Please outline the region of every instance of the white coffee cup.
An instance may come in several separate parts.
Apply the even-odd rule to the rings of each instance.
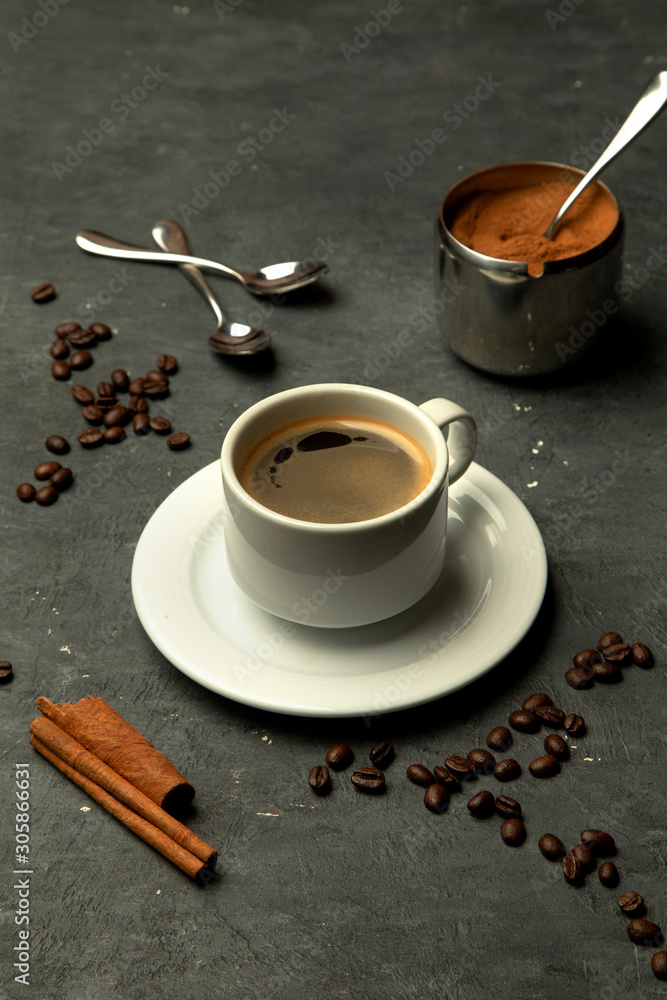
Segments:
[[[224,494],[231,516],[225,520],[225,538],[229,568],[238,587],[258,606],[286,620],[318,627],[335,628],[359,626],[397,615],[421,599],[439,578],[445,562],[448,486],[465,473],[475,454],[478,430],[473,417],[456,403],[436,398],[417,406],[392,393],[365,386],[334,383],[300,387],[278,393],[251,406],[233,423],[223,442],[221,459]],[[410,435],[426,450],[434,472],[425,488],[405,506],[369,520],[344,523],[321,523],[295,519],[272,511],[255,500],[242,488],[238,474],[251,449],[265,436],[294,421],[335,414],[355,415],[382,421]]]

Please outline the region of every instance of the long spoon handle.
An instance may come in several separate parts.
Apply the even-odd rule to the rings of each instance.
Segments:
[[[184,264],[192,264],[197,267],[235,278],[245,283],[243,276],[233,269],[219,263],[185,254],[177,254],[151,250],[124,243],[99,232],[84,230],[77,234],[76,241],[79,246],[90,253],[117,258],[161,263]]]

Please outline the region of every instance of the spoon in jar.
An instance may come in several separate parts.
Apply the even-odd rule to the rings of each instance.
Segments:
[[[565,214],[574,202],[594,178],[620,154],[651,122],[664,107],[667,100],[667,71],[662,71],[652,77],[642,95],[611,142],[563,203],[542,236],[551,240],[554,232]]]

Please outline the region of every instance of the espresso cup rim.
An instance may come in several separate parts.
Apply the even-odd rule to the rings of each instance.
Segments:
[[[431,417],[417,405],[394,393],[371,386],[360,386],[354,383],[316,383],[279,391],[254,403],[235,419],[225,435],[221,450],[221,461],[223,481],[232,492],[236,501],[244,505],[255,513],[282,527],[306,532],[339,534],[384,527],[402,519],[423,506],[433,494],[440,490],[446,481],[449,468],[449,451],[442,431]],[[242,486],[234,468],[234,448],[242,431],[268,407],[289,396],[293,398],[298,395],[311,396],[314,391],[340,391],[352,394],[352,390],[386,400],[410,412],[420,420],[424,428],[430,435],[435,448],[436,458],[431,477],[425,487],[406,504],[379,516],[359,521],[341,522],[314,522],[291,517],[272,510],[264,506],[248,494]]]

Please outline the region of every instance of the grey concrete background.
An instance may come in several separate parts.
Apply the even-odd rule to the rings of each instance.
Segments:
[[[45,1000],[170,997],[400,998],[642,998],[665,995],[649,968],[650,952],[630,945],[615,899],[593,876],[576,891],[538,854],[537,839],[550,829],[571,845],[586,826],[606,827],[618,841],[622,886],[643,892],[652,918],[667,925],[665,866],[664,424],[666,272],[636,272],[664,239],[667,120],[657,122],[605,175],[628,214],[626,269],[638,287],[592,361],[563,378],[532,384],[494,380],[467,367],[446,349],[434,321],[416,333],[414,312],[431,301],[432,227],[439,200],[460,176],[498,161],[526,158],[568,161],[632,105],[651,73],[667,66],[659,7],[647,0],[632,3],[404,2],[384,29],[357,52],[341,50],[374,15],[364,3],[232,2],[67,3],[45,1],[2,4],[2,469],[2,638],[0,656],[15,663],[15,681],[1,690],[3,891],[0,996],[28,995],[14,980],[13,764],[31,761],[31,993]],[[440,703],[372,721],[317,722],[261,713],[212,694],[180,674],[154,648],[135,617],[129,587],[133,550],[147,518],[176,485],[216,457],[223,434],[238,411],[271,392],[308,382],[365,379],[417,402],[441,394],[466,405],[480,420],[480,461],[522,497],[545,535],[551,580],[543,611],[523,644],[487,677]],[[72,702],[89,693],[105,697],[172,758],[198,789],[191,827],[220,848],[223,880],[203,891],[124,829],[28,747],[28,728],[38,694]],[[125,441],[118,449],[70,455],[77,484],[54,508],[20,505],[13,491],[46,456],[42,440],[55,431],[74,439],[81,422],[65,386],[51,379],[44,355],[57,322],[94,316],[118,331],[80,381],[95,383],[117,365],[142,374],[162,351],[175,352],[181,364],[171,399],[175,427],[192,433],[191,450],[173,455],[158,437]],[[275,341],[274,364],[248,368],[213,357],[204,342],[213,328],[207,306],[174,270],[123,264],[84,255],[72,242],[78,228],[97,228],[141,245],[155,219],[184,219],[195,251],[249,267],[302,256],[329,240],[331,276],[325,285],[262,316]],[[519,851],[502,845],[495,820],[474,821],[460,796],[442,818],[427,813],[403,769],[473,748],[533,690],[544,690],[588,719],[589,732],[558,779],[538,784],[527,773],[511,790],[523,803],[529,839]],[[653,646],[659,663],[651,673],[630,669],[619,687],[575,693],[562,680],[571,656],[610,627]],[[383,736],[397,745],[385,798],[356,796],[344,775],[324,801],[310,797],[306,777],[334,740],[349,740],[359,759]],[[493,93],[406,182],[390,190],[384,175],[476,88],[480,76],[498,81]],[[67,174],[52,166],[105,117],[114,129]],[[251,162],[238,146],[269,124],[276,107],[296,116]],[[232,158],[243,167],[224,190],[192,212],[193,194]],[[233,285],[216,280],[222,299],[238,319],[252,318],[258,304]],[[141,85],[148,66],[164,80],[131,109],[122,95]],[[37,308],[28,291],[47,279],[59,289],[56,302]],[[541,749],[541,737],[518,737],[515,754],[525,766]],[[405,330],[414,334],[402,356],[388,364],[383,349]],[[107,290],[119,267],[126,283],[116,294]]]

